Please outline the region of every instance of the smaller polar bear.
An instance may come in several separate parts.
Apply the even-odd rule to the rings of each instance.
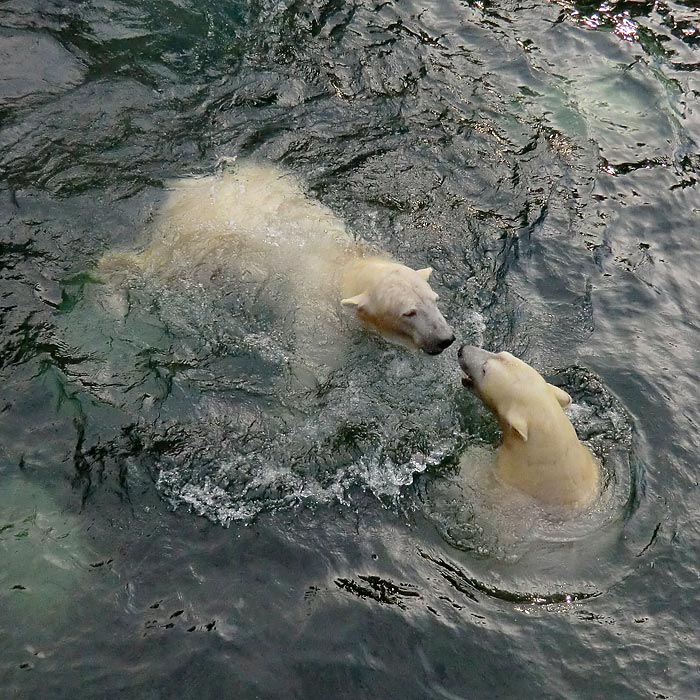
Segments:
[[[588,505],[598,496],[600,487],[600,467],[588,449],[580,443],[573,427],[564,411],[571,403],[571,397],[564,391],[546,382],[537,371],[508,352],[492,353],[476,347],[462,346],[458,353],[459,364],[464,374],[462,383],[472,390],[497,417],[503,432],[502,442],[497,452],[496,475],[501,482],[512,486],[546,504],[581,507]]]
[[[331,318],[338,303],[355,313],[361,323],[391,341],[438,355],[454,341],[454,332],[436,305],[438,296],[428,284],[431,268],[414,270],[382,254],[372,253],[348,234],[342,221],[330,209],[308,197],[294,176],[269,164],[242,161],[226,172],[208,177],[186,178],[169,182],[169,195],[154,219],[150,244],[140,253],[113,253],[102,258],[101,269],[106,273],[126,269],[137,270],[163,280],[179,281],[196,276],[207,287],[222,283],[218,280],[264,280],[273,277],[287,280],[286,302],[294,307],[297,347],[311,346],[320,337],[330,346],[339,341]]]

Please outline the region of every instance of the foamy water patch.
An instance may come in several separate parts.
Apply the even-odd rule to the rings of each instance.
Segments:
[[[329,377],[325,385],[311,387],[298,381],[299,367],[278,365],[279,377],[268,386],[268,395],[256,398],[252,385],[235,398],[219,390],[199,397],[190,420],[143,422],[138,431],[146,451],[152,455],[157,488],[173,507],[183,507],[221,524],[252,520],[257,514],[293,507],[337,503],[350,504],[356,491],[370,493],[386,504],[396,504],[419,473],[435,467],[454,452],[460,440],[452,414],[454,405],[443,388],[455,383],[456,370],[448,356],[427,362],[420,356],[380,344],[380,357],[368,366],[366,356],[359,371],[349,369]]]

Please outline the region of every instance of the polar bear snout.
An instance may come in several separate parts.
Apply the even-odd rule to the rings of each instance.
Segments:
[[[424,352],[430,355],[437,355],[441,353],[451,345],[455,339],[454,332],[450,331],[449,335],[438,339],[432,343],[422,348]]]
[[[455,341],[455,333],[438,308],[434,300],[430,300],[419,306],[417,313],[411,313],[409,318],[404,319],[407,325],[407,334],[412,338],[413,344],[428,355],[439,355]]]
[[[458,349],[458,361],[463,373],[462,384],[468,388],[473,388],[474,384],[478,381],[483,374],[483,369],[486,362],[495,356],[495,354],[478,347],[463,345]]]

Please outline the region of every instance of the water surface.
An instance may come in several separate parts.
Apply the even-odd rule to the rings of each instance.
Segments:
[[[694,697],[698,689],[697,583],[699,294],[697,267],[699,141],[698,16],[691,3],[485,2],[310,2],[9,0],[0,7],[0,379],[0,631],[2,684],[10,697],[188,697],[293,698]],[[604,462],[607,490],[596,511],[580,518],[556,520],[537,512],[489,511],[474,483],[457,472],[463,451],[490,449],[499,439],[494,420],[460,387],[454,352],[429,359],[344,326],[347,361],[332,370],[307,363],[284,331],[283,284],[256,295],[232,276],[218,280],[134,281],[115,297],[97,268],[106,252],[144,246],[171,178],[213,174],[237,159],[268,160],[289,171],[358,237],[415,267],[434,267],[432,284],[460,340],[517,353],[574,396],[573,423]]]

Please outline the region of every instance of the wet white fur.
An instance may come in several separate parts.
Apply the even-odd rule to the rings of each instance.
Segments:
[[[473,390],[498,418],[503,434],[502,442],[497,452],[496,475],[499,480],[547,504],[580,507],[588,505],[598,496],[600,487],[600,467],[588,449],[581,444],[564,410],[571,402],[570,396],[562,390],[546,382],[536,370],[507,352],[495,354],[476,348],[465,347],[460,350],[460,366],[470,379]]]
[[[114,253],[104,258],[101,266],[104,271],[127,267],[170,281],[194,276],[206,285],[225,283],[226,275],[254,281],[279,274],[286,279],[296,314],[297,336],[327,334],[334,343],[338,331],[330,327],[339,302],[355,313],[362,323],[390,340],[425,349],[452,333],[436,304],[437,296],[426,282],[431,268],[415,271],[385,256],[371,253],[366,245],[353,239],[340,219],[328,208],[307,196],[299,182],[290,174],[268,164],[242,162],[229,171],[214,176],[178,179],[168,183],[168,197],[154,219],[151,240],[142,253]],[[216,281],[219,272],[224,272],[223,282]]]

